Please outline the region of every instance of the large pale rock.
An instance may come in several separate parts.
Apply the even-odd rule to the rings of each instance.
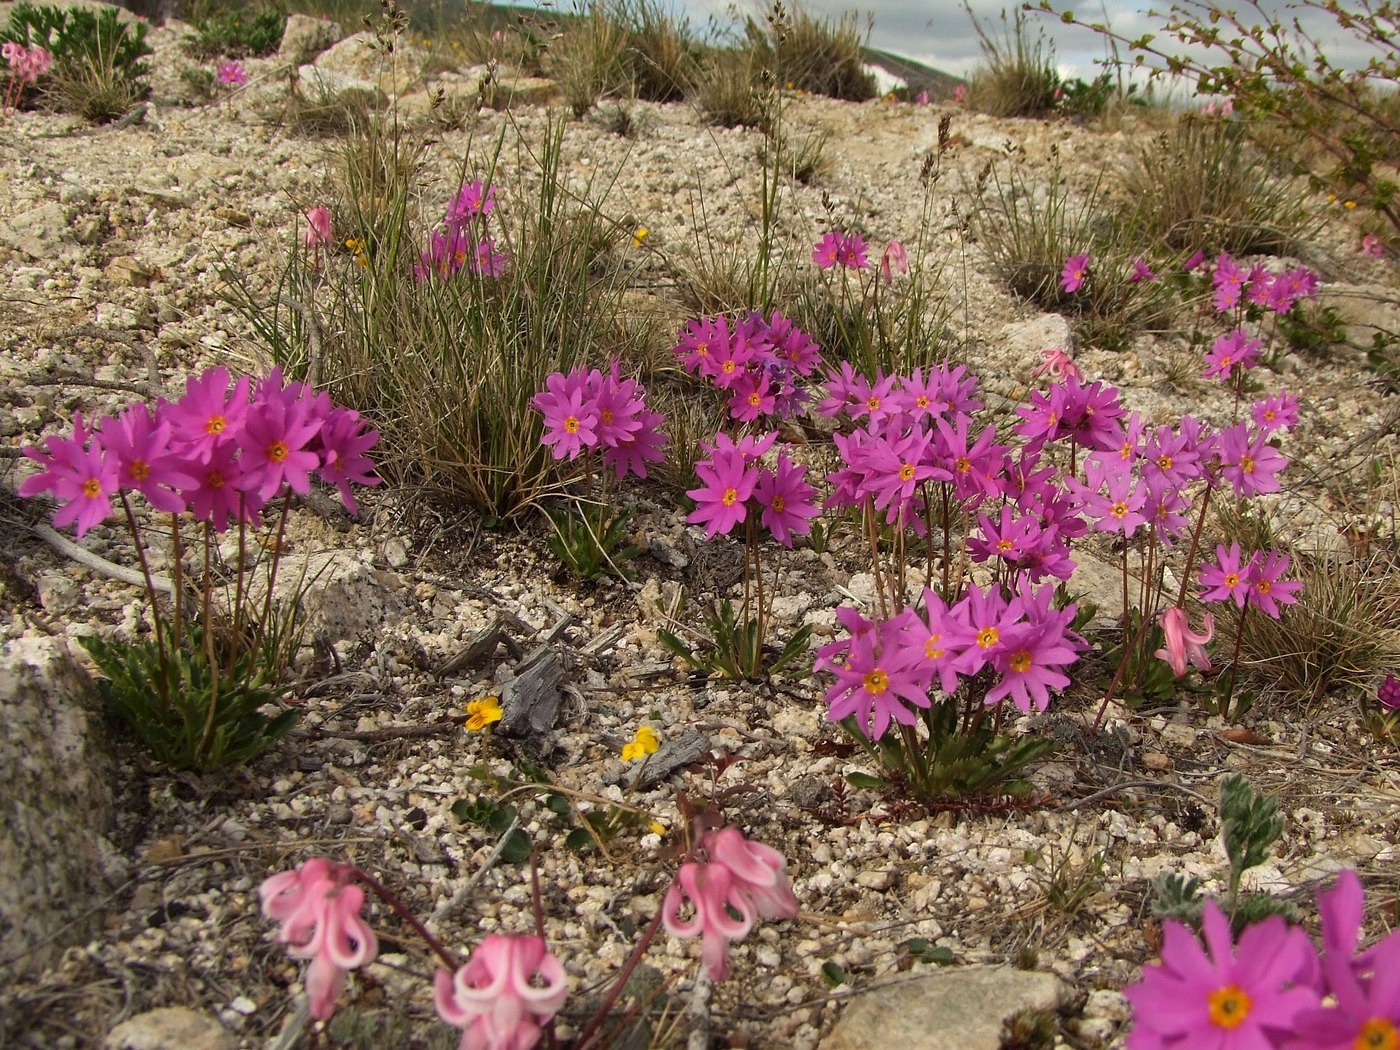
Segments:
[[[423,54],[400,42],[392,55],[386,55],[376,47],[376,39],[373,33],[364,30],[345,38],[320,54],[312,65],[324,76],[371,83],[387,95],[402,95],[424,87]]]
[[[106,738],[93,683],[61,639],[22,637],[6,644],[0,654],[0,810],[0,958],[19,957],[20,967],[42,969],[66,946],[86,940],[101,915],[82,917],[106,889],[101,862],[113,813],[111,757],[103,745]]]
[[[237,1042],[214,1018],[185,1007],[169,1007],[148,1011],[130,1018],[111,1030],[103,1044],[103,1050],[236,1050]]]
[[[288,14],[283,37],[276,56],[279,62],[290,65],[301,65],[310,61],[317,55],[336,44],[344,35],[339,24],[328,19],[297,13]]]
[[[276,592],[280,601],[294,601],[299,596],[310,634],[325,642],[358,641],[400,620],[407,606],[408,588],[403,578],[392,572],[376,569],[357,552],[344,550],[315,551],[305,556],[294,554],[284,557],[279,570]],[[255,579],[253,585],[255,600],[261,580]]]
[[[0,244],[13,248],[32,259],[51,259],[63,245],[72,243],[73,239],[67,214],[57,201],[42,204],[16,215],[7,223],[0,223]]]
[[[1074,339],[1071,326],[1064,316],[1054,313],[1047,313],[1025,321],[1008,324],[1002,327],[1000,341],[1003,348],[1014,353],[1020,358],[1037,365],[1041,363],[1040,351],[1050,348],[1059,348],[1072,354],[1074,347]]]
[[[897,1047],[901,1050],[1000,1050],[1003,1020],[1026,1009],[1055,1011],[1066,993],[1065,985],[1053,974],[1009,969],[972,968],[946,970],[862,992],[850,1002],[835,1028],[821,1044],[821,1050],[868,1050],[875,1047]]]

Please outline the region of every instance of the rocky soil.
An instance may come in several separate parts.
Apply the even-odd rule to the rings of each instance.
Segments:
[[[94,717],[90,806],[111,809],[83,883],[30,888],[58,921],[5,942],[0,1045],[53,1048],[111,1046],[291,1047],[300,974],[257,911],[257,883],[313,853],[351,859],[401,892],[447,943],[463,950],[488,931],[527,932],[533,924],[528,870],[496,858],[497,836],[453,817],[451,803],[483,791],[471,770],[532,758],[573,790],[643,805],[674,829],[676,791],[745,786],[726,803],[731,821],[786,855],[802,912],[795,921],[765,924],[734,950],[734,976],[714,989],[701,980],[697,946],[661,936],[646,961],[668,1007],[653,1036],[660,1045],[781,1047],[997,1047],[1001,1018],[1028,1004],[1059,1011],[1058,1046],[1119,1047],[1128,1017],[1120,991],[1158,946],[1146,883],[1164,869],[1198,876],[1217,889],[1225,864],[1214,813],[1218,777],[1233,769],[1280,798],[1288,826],[1275,858],[1254,876],[1309,909],[1313,886],[1347,864],[1393,892],[1400,762],[1362,728],[1354,694],[1306,703],[1266,692],[1239,733],[1187,703],[1152,712],[1111,712],[1104,732],[1088,732],[1097,698],[1074,690],[1034,726],[1063,744],[1034,774],[1036,802],[922,809],[843,785],[843,774],[865,768],[824,718],[820,686],[804,672],[762,686],[688,676],[655,640],[680,583],[698,606],[723,576],[664,489],[641,487],[629,495],[649,544],[637,584],[578,585],[561,576],[537,526],[490,532],[469,513],[393,489],[370,494],[357,520],[310,502],[293,511],[292,551],[333,553],[314,603],[317,677],[295,694],[306,715],[288,744],[227,777],[172,776]],[[69,421],[151,393],[174,394],[187,374],[213,364],[258,371],[266,354],[227,298],[226,270],[269,299],[307,207],[324,199],[339,143],[306,137],[274,118],[292,56],[247,61],[251,84],[214,105],[181,104],[182,25],[155,30],[155,90],[139,121],[98,129],[58,113],[26,112],[0,117],[0,455],[0,633],[8,661],[64,668],[83,633],[132,636],[142,625],[140,594],[56,552],[32,531],[43,509],[12,496],[28,469],[14,451]],[[784,190],[785,223],[804,237],[835,226],[913,242],[924,216],[919,169],[949,112],[955,144],[933,205],[959,342],[997,414],[1024,398],[1040,348],[1068,345],[1086,375],[1116,384],[1128,405],[1166,423],[1186,411],[1227,417],[1228,395],[1193,376],[1165,378],[1184,345],[1146,335],[1121,352],[1074,345],[1065,321],[1016,301],[992,276],[981,245],[957,221],[974,207],[970,184],[988,161],[1043,173],[1054,151],[1076,180],[1115,179],[1153,129],[994,120],[947,107],[791,99],[792,127],[827,131],[830,165],[813,184]],[[744,245],[759,197],[758,132],[709,128],[690,106],[632,105],[636,135],[622,138],[597,119],[570,123],[564,142],[571,177],[610,183],[607,210],[650,231],[645,245],[657,260],[693,253],[697,238]],[[1284,358],[1270,383],[1303,395],[1303,424],[1286,438],[1292,485],[1265,505],[1300,545],[1342,559],[1360,556],[1348,536],[1393,540],[1394,413],[1356,346]],[[565,1023],[577,1023],[657,907],[672,869],[667,837],[626,831],[602,856],[563,849],[568,823],[525,796],[520,825],[536,843],[547,935],[575,987]],[[432,1015],[429,957],[398,921],[381,913],[382,958],[354,983],[328,1045],[438,1047],[456,1042]],[[432,132],[424,196],[438,208],[503,133],[502,193],[529,163],[514,142],[537,143],[551,111],[522,84],[520,102]],[[1394,263],[1356,254],[1357,233],[1334,208],[1304,256],[1361,340],[1375,324],[1398,331]],[[563,704],[555,731],[521,741],[464,732],[465,704],[502,686],[539,645],[561,661]],[[798,550],[779,616],[831,637],[835,605],[870,585],[849,553]],[[410,126],[429,127],[431,89],[470,99],[480,77],[468,69],[422,73],[421,51],[400,49],[401,105]],[[642,720],[662,727],[666,744],[638,790],[618,753]],[[0,767],[20,769],[43,729],[7,713]],[[115,525],[92,530],[83,547],[127,565],[131,551]],[[453,659],[493,621],[512,641],[472,663]],[[919,960],[908,943],[921,939],[952,957],[946,969]],[[642,274],[664,298],[667,269],[660,261]],[[687,764],[703,751],[738,762]]]

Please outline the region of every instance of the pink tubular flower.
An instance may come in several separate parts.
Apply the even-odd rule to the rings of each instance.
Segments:
[[[1212,640],[1214,629],[1213,615],[1207,613],[1204,620],[1204,634],[1197,634],[1190,629],[1186,614],[1182,608],[1173,606],[1160,613],[1159,622],[1164,632],[1165,648],[1155,651],[1154,656],[1165,661],[1171,666],[1175,678],[1180,678],[1187,672],[1188,663],[1207,673],[1213,669],[1204,645]]]
[[[1306,935],[1275,916],[1246,928],[1235,952],[1227,919],[1215,901],[1207,901],[1202,919],[1207,951],[1203,949],[1185,925],[1170,920],[1165,923],[1161,965],[1144,967],[1142,981],[1124,990],[1134,1014],[1134,1027],[1125,1045],[1131,1050],[1157,1050],[1161,1048],[1210,1048],[1214,1050],[1262,1050],[1280,1045],[1279,1040],[1289,1034],[1295,1013],[1317,1004],[1317,994],[1300,981],[1316,961]]]
[[[900,240],[890,240],[887,245],[882,256],[880,266],[881,278],[886,285],[892,285],[894,274],[908,275],[909,271],[909,264],[906,249]]]
[[[1051,347],[1040,350],[1042,362],[1033,369],[1031,375],[1033,379],[1048,374],[1051,379],[1057,381],[1071,375],[1078,380],[1083,381],[1083,373],[1061,347]]]
[[[1365,234],[1361,239],[1358,251],[1366,255],[1377,258],[1383,258],[1387,252],[1383,241],[1373,234]]]
[[[1067,293],[1073,293],[1079,290],[1088,276],[1089,264],[1089,256],[1086,252],[1068,257],[1064,264],[1060,279],[1060,284],[1063,291]]]
[[[542,937],[494,934],[485,937],[454,975],[440,968],[435,975],[435,999],[438,1016],[447,1024],[464,1029],[460,1050],[529,1050],[539,1042],[542,1026],[548,1023],[563,1005],[568,992],[564,968],[548,950]]]
[[[332,213],[327,205],[319,205],[310,209],[305,213],[307,228],[304,237],[304,243],[307,248],[317,252],[321,246],[331,247],[335,244],[332,229]]]
[[[364,904],[364,888],[349,882],[354,870],[350,865],[335,865],[322,858],[312,858],[296,870],[275,875],[262,882],[259,893],[264,914],[282,923],[276,939],[288,945],[292,957],[312,960],[304,979],[312,1016],[318,1020],[328,1019],[334,1011],[336,1000],[343,991],[348,970],[371,963],[378,953],[377,937],[359,914]]]
[[[727,976],[729,944],[746,936],[757,919],[795,918],[800,908],[786,876],[784,857],[771,847],[747,840],[736,828],[725,828],[706,832],[698,844],[707,861],[689,861],[683,864],[663,903],[663,922],[668,932],[682,939],[702,934],[702,956],[712,981],[721,981]],[[693,913],[689,920],[682,919],[681,912],[688,900]]]

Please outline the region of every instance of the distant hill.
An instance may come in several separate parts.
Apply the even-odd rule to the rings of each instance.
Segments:
[[[883,50],[866,47],[864,51],[866,62],[905,82],[912,93],[916,94],[920,91],[927,91],[932,99],[951,97],[957,86],[964,81],[960,78],[901,56]]]

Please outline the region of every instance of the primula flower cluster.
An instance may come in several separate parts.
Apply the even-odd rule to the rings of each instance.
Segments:
[[[985,702],[992,706],[1009,696],[1020,711],[1046,710],[1052,692],[1070,684],[1064,671],[1088,645],[1070,627],[1078,606],[1052,607],[1053,585],[1034,588],[1027,583],[1009,600],[996,585],[985,589],[973,586],[951,608],[931,589],[924,589],[922,613],[910,607],[882,621],[870,621],[853,608],[841,607],[836,613],[850,637],[817,648],[816,670],[831,673],[836,680],[826,693],[830,719],[837,722],[853,717],[860,732],[873,741],[881,739],[892,723],[913,726],[918,718],[914,709],[928,709],[932,690],[955,693],[961,677],[971,677],[990,666],[998,680],[986,693]]]
[[[244,66],[239,61],[226,61],[217,66],[216,79],[217,83],[224,87],[235,88],[244,86],[248,80],[248,74]]]
[[[134,405],[90,428],[78,413],[70,436],[48,436],[42,447],[28,446],[23,452],[43,469],[21,483],[23,497],[49,491],[60,503],[55,525],[75,524],[79,536],[112,515],[112,496],[138,490],[154,509],[175,513],[187,510],[222,533],[234,522],[253,522],[265,503],[285,487],[299,494],[308,493],[313,475],[336,487],[351,514],[358,508],[350,486],[379,484],[367,452],[378,442],[378,431],[366,431],[358,412],[332,404],[328,395],[318,394],[300,382],[285,383],[278,367],[254,386],[246,376],[233,383],[227,369],[217,367],[187,381],[185,396],[173,403],[160,401],[154,410],[144,404]]]
[[[760,522],[780,544],[792,548],[794,536],[808,533],[811,519],[817,514],[815,489],[805,481],[807,466],[795,463],[786,447],[777,450],[775,463],[771,467],[760,461],[773,448],[778,434],[771,432],[760,437],[745,437],[736,442],[720,432],[712,445],[701,444],[710,457],[696,463],[695,471],[702,485],[687,492],[697,505],[687,518],[688,522],[706,527],[706,539],[729,532],[756,513]]]
[[[858,234],[848,234],[830,230],[813,245],[812,260],[819,269],[826,270],[839,266],[844,269],[864,270],[869,268],[866,241]]]
[[[546,378],[546,389],[534,396],[530,405],[543,415],[545,430],[541,439],[556,460],[573,459],[584,453],[601,448],[604,465],[611,467],[619,480],[629,473],[646,479],[648,463],[663,461],[666,436],[658,429],[665,416],[646,408],[644,388],[635,380],[622,378],[618,362],[612,362],[607,373],[594,369],[586,371],[579,367],[566,374],[556,372]]]
[[[1222,253],[1216,260],[1211,275],[1213,289],[1212,304],[1217,313],[1226,313],[1246,302],[1278,314],[1287,314],[1298,300],[1317,297],[1318,275],[1304,267],[1296,267],[1274,275],[1262,263],[1246,270],[1227,253]]]
[[[734,322],[721,315],[693,320],[680,333],[673,350],[686,370],[698,375],[729,396],[729,415],[737,421],[751,423],[770,417],[780,418],[792,415],[806,402],[807,395],[801,381],[812,374],[820,362],[820,350],[814,340],[777,311],[766,317],[756,311]]]
[[[1301,931],[1276,916],[1245,928],[1236,945],[1231,936],[1229,921],[1215,902],[1207,902],[1203,916],[1204,948],[1184,925],[1171,919],[1164,924],[1161,964],[1145,967],[1141,982],[1124,990],[1133,1010],[1134,1027],[1125,1044],[1131,1050],[1183,1050],[1206,1046],[1222,1050],[1388,1050],[1400,1044],[1400,983],[1392,976],[1400,970],[1400,933],[1392,933],[1365,951],[1358,950],[1365,895],[1355,872],[1342,871],[1334,887],[1317,895],[1321,924],[1321,950]]]
[[[702,957],[712,980],[719,981],[727,977],[729,944],[746,936],[758,919],[795,918],[798,912],[798,903],[785,873],[786,863],[780,853],[770,847],[747,839],[737,829],[730,827],[705,832],[696,851],[701,858],[684,862],[662,905],[665,929],[680,938],[702,935]]]
[[[456,197],[449,203],[442,228],[430,233],[429,245],[414,268],[415,277],[420,281],[435,277],[447,279],[463,271],[489,278],[497,278],[505,273],[506,255],[497,251],[494,239],[485,233],[486,220],[496,206],[494,186],[484,186],[478,179],[460,188]]]
[[[1204,591],[1201,595],[1202,601],[1219,602],[1232,601],[1240,608],[1258,608],[1271,618],[1278,619],[1281,613],[1280,605],[1295,604],[1302,587],[1300,582],[1280,579],[1289,570],[1290,557],[1276,550],[1254,552],[1248,562],[1243,562],[1239,544],[1235,541],[1228,549],[1221,544],[1216,551],[1217,563],[1202,565],[1199,578]]]

